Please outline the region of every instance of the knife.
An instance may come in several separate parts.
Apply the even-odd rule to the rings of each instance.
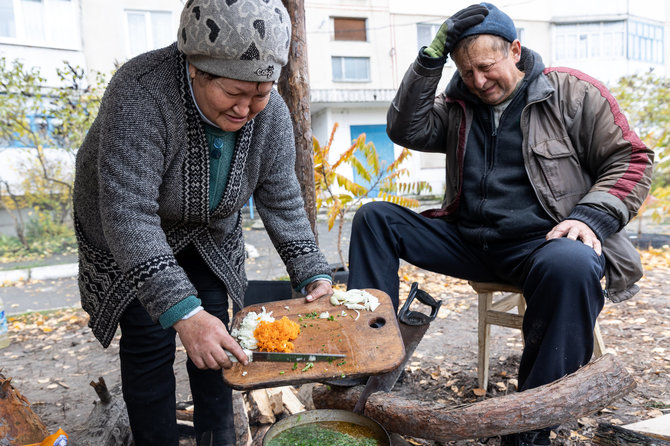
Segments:
[[[253,362],[316,362],[341,360],[347,357],[343,354],[331,354],[309,353],[294,353],[272,352],[261,352],[253,351],[249,359]]]
[[[249,358],[250,362],[316,362],[342,360],[346,358],[346,354],[300,353],[267,352],[252,351],[245,350],[245,352]],[[225,351],[232,362],[237,362],[237,359],[230,352]]]

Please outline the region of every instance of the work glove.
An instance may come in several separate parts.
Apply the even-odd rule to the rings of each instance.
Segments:
[[[461,34],[471,27],[481,23],[489,13],[488,9],[482,5],[471,5],[459,11],[447,19],[441,26],[431,44],[424,49],[424,53],[429,56],[435,58],[442,58],[449,54],[458,40]]]

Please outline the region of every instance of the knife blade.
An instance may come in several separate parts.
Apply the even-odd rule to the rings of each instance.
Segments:
[[[316,362],[340,360],[346,358],[346,355],[342,354],[305,353],[294,353],[272,352],[262,352],[252,351],[250,359],[253,362]]]

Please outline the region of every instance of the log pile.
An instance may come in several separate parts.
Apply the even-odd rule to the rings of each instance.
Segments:
[[[265,434],[274,423],[286,417],[306,410],[305,397],[299,397],[297,389],[291,386],[278,387],[254,390],[243,392],[233,390],[233,404],[237,442],[237,446],[260,446]],[[177,410],[177,417],[180,424],[192,427],[193,411],[193,406],[184,405],[183,408]]]

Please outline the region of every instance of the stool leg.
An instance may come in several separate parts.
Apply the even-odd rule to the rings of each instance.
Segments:
[[[488,384],[489,370],[490,338],[490,326],[487,319],[487,314],[492,304],[493,292],[487,293],[478,293],[478,302],[478,384],[480,388],[487,389]]]
[[[605,351],[605,347],[604,343],[599,326],[597,320],[594,327],[594,358],[598,358],[602,356]]]

